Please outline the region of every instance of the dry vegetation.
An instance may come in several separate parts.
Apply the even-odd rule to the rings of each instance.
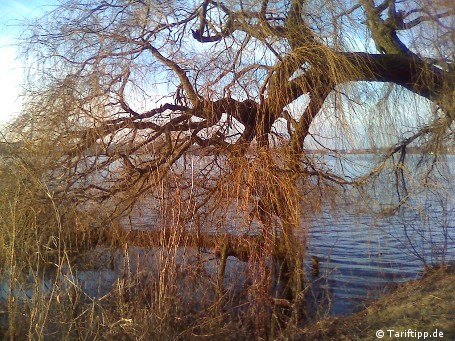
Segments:
[[[418,186],[436,187],[443,148],[454,141],[454,9],[451,2],[393,1],[319,1],[157,1],[125,0],[84,2],[68,0],[28,25],[22,39],[24,61],[29,64],[23,113],[3,131],[0,164],[0,258],[1,298],[0,332],[10,339],[275,339],[296,337],[313,318],[306,308],[308,281],[303,265],[307,229],[300,224],[302,215],[318,214],[322,205],[335,205],[336,194],[350,187],[363,190],[365,201],[381,200],[378,190],[385,178],[392,179],[393,196],[387,198],[387,214],[392,214],[409,201]],[[387,151],[362,175],[337,172],[327,159],[309,152],[317,146],[328,156],[340,157],[336,148],[372,146]],[[405,154],[407,146],[422,148],[430,155],[414,169]],[[80,279],[95,274],[95,280]]]
[[[356,314],[348,316],[321,320],[307,327],[298,334],[298,338],[318,340],[377,340],[376,331],[382,329],[385,333],[385,340],[393,339],[387,330],[393,330],[399,332],[411,331],[428,332],[430,336],[426,339],[440,339],[439,332],[443,332],[443,339],[453,339],[455,335],[455,308],[453,304],[453,293],[455,289],[455,278],[454,265],[428,271],[421,279],[398,286],[389,294],[373,303],[366,309]],[[437,330],[437,337],[430,335]],[[416,338],[416,336],[409,335],[409,338]]]

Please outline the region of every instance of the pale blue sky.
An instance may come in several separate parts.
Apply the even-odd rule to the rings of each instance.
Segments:
[[[46,11],[51,10],[55,5],[59,4],[60,0],[0,0],[0,73],[1,77],[0,86],[0,126],[9,120],[21,110],[21,101],[19,96],[21,91],[22,76],[24,68],[20,61],[16,59],[17,49],[15,38],[21,35],[23,28],[21,24],[24,20],[31,19],[38,17]],[[419,119],[415,117],[427,107],[429,107],[428,101],[420,99],[414,102],[412,100],[413,96],[409,96],[408,100],[409,108],[401,108],[400,113],[404,116],[405,120],[410,120],[408,116],[413,117],[412,123],[405,125],[404,131],[407,126],[414,126]],[[348,119],[357,129],[361,135],[365,132],[362,123],[357,121],[355,115]],[[318,120],[321,124],[316,124],[312,127],[324,127],[324,122],[328,120],[321,114]],[[368,120],[369,116],[362,113],[360,115]],[[398,126],[403,126],[403,123],[394,122]],[[420,109],[416,107],[417,103],[421,105]],[[332,126],[329,121],[326,125]]]
[[[27,19],[31,19],[40,15],[46,10],[48,10],[58,1],[54,0],[0,0],[0,73],[1,77],[0,88],[0,124],[10,120],[14,115],[20,111],[21,103],[19,96],[21,89],[20,85],[22,81],[23,67],[17,59],[17,44],[15,40],[22,33],[21,22]]]

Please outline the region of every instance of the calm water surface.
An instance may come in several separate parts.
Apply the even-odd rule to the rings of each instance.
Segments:
[[[435,163],[434,177],[426,177],[421,156],[408,154],[407,159],[414,172],[408,172],[406,187],[409,198],[404,205],[392,215],[371,214],[371,210],[378,212],[405,197],[406,193],[397,190],[394,181],[396,176],[394,172],[378,179],[369,192],[374,197],[367,197],[357,190],[352,188],[336,199],[336,210],[330,209],[330,205],[323,205],[321,213],[302,215],[302,236],[307,242],[307,256],[306,265],[309,271],[311,265],[310,256],[316,256],[320,261],[320,273],[318,277],[312,276],[311,294],[316,302],[322,301],[325,311],[334,314],[350,313],[364,306],[369,300],[378,296],[386,290],[388,284],[414,279],[420,275],[426,265],[436,264],[442,261],[455,261],[455,155],[446,155],[444,162]],[[314,156],[340,174],[355,177],[370,170],[377,155],[362,154],[364,155],[345,155],[342,160],[321,155]],[[149,228],[154,225],[153,211],[142,210],[130,219],[129,223],[134,228]],[[228,267],[235,272],[242,268],[241,263],[229,257]],[[232,231],[241,231],[241,223],[231,219]],[[431,163],[431,156],[425,161]],[[216,226],[212,231],[219,231]],[[427,184],[422,186],[424,179]]]
[[[362,307],[368,300],[377,296],[385,290],[387,284],[404,281],[418,277],[426,264],[435,264],[441,261],[455,261],[455,155],[448,155],[444,164],[437,165],[436,179],[427,179],[427,186],[420,186],[426,176],[418,171],[410,176],[407,188],[409,197],[405,204],[393,215],[388,216],[372,215],[366,212],[386,207],[404,194],[397,191],[387,177],[380,179],[373,189],[376,197],[368,199],[355,189],[349,189],[337,201],[336,210],[330,209],[328,205],[323,205],[321,212],[317,214],[306,214],[302,216],[302,234],[307,241],[307,258],[306,265],[310,270],[310,256],[316,256],[320,261],[320,276],[310,275],[311,285],[311,293],[318,308],[333,314],[349,313]],[[90,296],[102,296],[110,290],[120,275],[118,270],[100,269],[75,273],[71,279],[80,283]],[[355,176],[371,167],[373,155],[348,155],[344,162],[325,156],[320,156],[324,162],[341,173]],[[128,222],[134,228],[157,228],[157,219],[152,210],[143,209],[131,217]],[[246,265],[230,256],[228,266],[231,273],[236,273]],[[7,282],[1,281],[0,296],[5,297],[9,292]],[[140,250],[131,250],[131,259],[143,257]],[[417,167],[420,159],[416,156],[408,156]],[[51,288],[52,284],[45,281],[42,286]],[[125,261],[119,258],[119,264]]]
[[[438,183],[424,188],[415,181],[408,189],[411,193],[408,201],[393,216],[376,216],[362,212],[362,206],[384,206],[398,196],[393,186],[383,182],[383,188],[376,188],[380,194],[377,203],[363,202],[362,197],[352,193],[353,198],[338,204],[336,212],[327,208],[323,209],[319,217],[302,218],[308,227],[308,254],[317,256],[320,260],[320,278],[313,277],[315,297],[326,302],[331,313],[336,314],[352,312],[363,306],[366,301],[377,296],[385,290],[387,284],[416,278],[427,265],[436,264],[441,261],[455,261],[455,155],[447,155],[447,164],[440,166],[444,169],[438,175]],[[361,169],[370,163],[371,155],[350,156],[355,161],[348,172],[356,173],[355,165]],[[418,156],[411,156],[418,162]]]

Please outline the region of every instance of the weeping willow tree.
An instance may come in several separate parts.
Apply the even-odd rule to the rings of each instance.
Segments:
[[[302,262],[304,248],[300,233],[301,216],[316,211],[323,196],[345,186],[364,186],[392,166],[398,188],[405,188],[406,151],[410,146],[437,156],[453,144],[454,96],[455,73],[453,64],[454,48],[455,9],[451,1],[398,1],[394,0],[324,1],[213,1],[130,0],[94,1],[62,1],[56,8],[28,25],[22,44],[29,68],[24,110],[11,129],[12,138],[49,151],[50,167],[44,174],[54,201],[63,198],[80,208],[96,207],[111,220],[127,216],[151,197],[164,213],[159,226],[176,225],[199,232],[212,232],[221,226],[232,236],[246,235],[244,243],[225,237],[217,253],[224,264],[228,255],[258,263],[273,255],[279,276],[286,282],[283,296],[291,301],[298,299],[303,287]],[[314,149],[336,155],[339,149],[370,149],[374,147],[378,150],[377,164],[355,177],[342,174],[314,156]],[[273,282],[268,271],[261,274],[262,283]],[[395,203],[397,208],[406,201],[407,195],[400,195]],[[407,123],[406,132],[398,130],[403,117]]]

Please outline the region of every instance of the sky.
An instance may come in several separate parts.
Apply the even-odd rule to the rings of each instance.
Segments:
[[[0,100],[0,127],[20,112],[21,108],[21,101],[20,96],[23,79],[24,67],[17,58],[17,42],[14,40],[23,33],[23,26],[21,26],[21,22],[39,17],[46,11],[50,10],[59,3],[59,0],[0,0]],[[321,115],[318,119],[322,122],[320,125],[324,126],[325,116]],[[362,124],[354,122],[355,126],[360,130]],[[412,107],[412,113],[419,111]],[[330,122],[325,124],[331,126]],[[314,126],[319,126],[319,124],[314,124]]]
[[[1,78],[0,83],[0,125],[4,124],[20,111],[21,107],[20,95],[24,69],[23,66],[17,58],[17,44],[16,39],[23,31],[20,25],[21,21],[28,19],[32,19],[39,16],[52,5],[56,3],[56,0],[0,0],[0,74]]]

